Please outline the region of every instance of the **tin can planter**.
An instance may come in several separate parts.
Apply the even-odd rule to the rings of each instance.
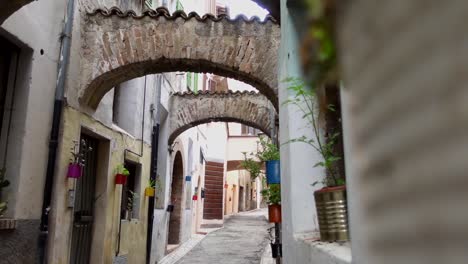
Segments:
[[[269,222],[272,223],[281,223],[282,220],[281,215],[281,205],[277,204],[270,204],[272,205],[268,205],[268,210]]]
[[[282,256],[282,246],[281,244],[271,243],[270,244],[272,251],[272,258],[277,258]]]
[[[145,196],[150,197],[154,197],[155,195],[155,188],[150,187],[146,187],[145,190]]]
[[[67,177],[70,178],[77,179],[81,177],[81,166],[78,164],[74,163],[70,163],[68,167]]]
[[[115,183],[116,184],[125,185],[127,181],[127,176],[122,174],[116,174]]]
[[[322,241],[327,241],[331,242],[336,241],[349,241],[347,203],[346,190],[346,186],[339,186],[337,187],[327,187],[319,190],[314,193],[316,203],[317,213],[319,223],[320,235]]]
[[[198,195],[193,195],[192,198],[193,201],[197,201],[198,199]]]
[[[266,161],[266,173],[267,183],[270,184],[279,184],[281,183],[280,174],[280,161],[278,160],[273,160],[269,161]]]

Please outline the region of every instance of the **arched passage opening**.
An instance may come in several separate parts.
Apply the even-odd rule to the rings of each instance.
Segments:
[[[9,1],[4,1],[0,2],[0,25],[10,16],[17,11],[22,7],[32,2],[34,0],[7,0]]]
[[[182,208],[183,202],[182,204],[183,195],[184,171],[182,155],[180,151],[178,151],[175,156],[173,165],[172,178],[170,198],[170,203],[173,207],[170,216],[168,234],[168,248],[174,245],[178,245],[180,243],[181,229]]]
[[[201,17],[193,12],[187,15],[183,12],[176,12],[170,15],[167,9],[159,8],[155,11],[146,11],[140,17],[131,12],[124,12],[114,8],[109,10],[97,10],[87,15],[83,27],[82,63],[83,67],[79,100],[81,104],[96,109],[103,96],[117,84],[138,77],[150,74],[175,71],[206,72],[233,78],[252,85],[268,98],[274,105],[278,105],[277,90],[277,56],[279,47],[280,29],[273,18],[269,17],[264,22],[257,19],[249,20],[241,16],[233,20],[224,16],[216,17],[209,15]]]

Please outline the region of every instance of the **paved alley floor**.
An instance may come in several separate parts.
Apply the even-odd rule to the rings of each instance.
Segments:
[[[232,216],[225,221],[224,227],[207,235],[203,240],[181,259],[176,264],[259,264],[264,250],[268,242],[268,233],[267,229],[269,225],[262,210],[244,213]]]

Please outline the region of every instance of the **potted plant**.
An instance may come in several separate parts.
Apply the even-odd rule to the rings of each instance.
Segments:
[[[261,165],[260,162],[259,162],[255,160],[251,157],[247,157],[247,153],[245,152],[243,152],[244,156],[244,160],[240,162],[240,168],[242,168],[246,170],[250,173],[250,176],[252,181],[254,180],[261,175],[262,171]],[[253,153],[250,153],[250,156],[253,156]],[[225,186],[226,188],[228,187],[226,186]]]
[[[291,103],[297,106],[303,112],[303,116],[308,122],[314,133],[314,137],[311,139],[305,136],[291,140],[290,142],[302,142],[311,145],[321,156],[322,160],[314,165],[314,167],[323,167],[325,170],[325,177],[321,180],[314,182],[313,187],[321,182],[324,187],[314,192],[318,217],[321,240],[326,241],[345,241],[349,240],[348,230],[347,207],[346,188],[344,176],[339,173],[337,162],[343,158],[336,153],[335,146],[341,134],[335,131],[327,131],[323,136],[320,129],[320,118],[328,111],[335,111],[334,105],[323,105],[317,104],[322,98],[317,98],[316,93],[316,89],[308,89],[302,80],[290,78],[286,81],[290,83],[289,90],[293,92],[294,96],[284,103]]]
[[[92,147],[88,147],[86,143],[86,141],[82,140],[80,144],[78,141],[74,141],[74,145],[71,149],[72,158],[71,159],[68,167],[67,176],[68,178],[77,179],[81,177],[82,173],[82,169],[85,165],[85,160],[84,158],[86,153],[92,150]]]
[[[156,180],[154,179],[149,179],[148,185],[149,186],[145,188],[145,196],[149,197],[153,197],[155,196],[155,192]]]
[[[116,184],[125,185],[127,181],[127,178],[130,174],[128,170],[128,169],[125,168],[123,164],[119,164],[116,169],[116,175],[115,182]]]
[[[0,198],[1,198],[2,189],[8,187],[10,184],[11,183],[7,180],[5,178],[6,169],[5,168],[1,168],[3,169],[0,169]],[[8,206],[7,202],[3,202],[0,200],[0,217],[2,217],[4,212],[8,209],[7,204]]]
[[[261,191],[262,196],[268,205],[268,210],[269,222],[274,223],[281,223],[281,189],[280,184],[271,184],[266,188]]]
[[[280,171],[280,155],[278,146],[270,140],[263,136],[259,137],[260,148],[257,153],[258,160],[265,162],[266,168],[266,176],[268,184],[281,184]]]

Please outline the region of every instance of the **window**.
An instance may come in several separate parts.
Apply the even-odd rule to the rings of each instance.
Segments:
[[[222,15],[226,15],[229,16],[229,10],[227,6],[216,6],[216,15],[218,16]]]
[[[192,73],[188,72],[187,74],[186,72],[187,82],[187,90],[189,91],[193,90],[191,89],[192,87]]]
[[[259,134],[259,130],[245,125],[241,125],[241,135],[244,136],[257,136]]]
[[[128,170],[130,174],[127,178],[127,184],[122,187],[121,213],[121,219],[124,220],[137,219],[139,218],[140,192],[139,193],[140,187],[140,179],[141,165],[136,163],[126,161],[124,165]]]
[[[215,81],[211,79],[209,79],[208,82],[208,89],[210,92],[214,92],[216,91],[216,87],[217,85],[216,81]]]

